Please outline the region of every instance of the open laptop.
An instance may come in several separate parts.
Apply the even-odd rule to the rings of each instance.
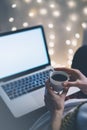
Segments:
[[[49,74],[52,69],[53,69],[50,63],[50,60],[48,52],[46,40],[43,27],[40,25],[38,26],[32,27],[15,31],[16,32],[9,32],[1,34],[0,35],[0,93],[2,98],[7,105],[10,110],[15,117],[19,117],[30,112],[35,110],[43,106],[44,106],[44,91],[45,81],[49,78]]]

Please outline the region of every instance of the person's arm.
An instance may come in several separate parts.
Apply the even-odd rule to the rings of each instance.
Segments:
[[[59,70],[67,72],[70,76],[70,81],[65,82],[63,83],[65,91],[64,90],[62,94],[58,94],[53,91],[49,81],[47,81],[46,86],[47,93],[45,95],[45,103],[48,109],[49,111],[50,109],[51,115],[51,126],[50,130],[60,130],[62,117],[63,112],[64,108],[64,102],[67,91],[69,87],[75,86],[80,88],[83,93],[87,94],[87,79],[80,71],[76,69],[62,68],[58,68],[55,70]]]
[[[48,109],[51,113],[51,117],[50,130],[60,130],[62,117],[63,112],[64,108],[64,102],[67,91],[68,90],[64,90],[62,93],[62,94],[55,93],[52,89],[50,85],[50,83],[48,80],[46,83],[46,89],[47,91],[45,95],[45,103]]]
[[[54,112],[51,117],[51,125],[50,123],[51,130],[60,130],[62,120],[62,116],[63,112],[62,110],[60,111]]]

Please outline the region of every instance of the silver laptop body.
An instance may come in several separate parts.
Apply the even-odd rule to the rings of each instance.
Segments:
[[[38,26],[32,27],[15,31],[16,32],[9,32],[1,34],[0,35],[0,94],[2,98],[12,113],[15,117],[19,117],[30,112],[35,110],[43,106],[44,106],[44,96],[45,82],[49,77],[50,70],[52,70],[52,66],[50,64],[50,60],[47,47],[46,40],[43,27],[40,25]]]

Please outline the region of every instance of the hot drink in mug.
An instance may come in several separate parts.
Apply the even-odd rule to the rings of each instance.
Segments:
[[[66,72],[62,71],[53,71],[52,73],[51,71],[50,78],[51,86],[52,86],[54,90],[58,92],[63,90],[63,86],[62,83],[69,80],[69,76]]]

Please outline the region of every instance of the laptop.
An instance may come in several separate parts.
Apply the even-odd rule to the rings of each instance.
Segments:
[[[51,67],[50,58],[48,52],[47,46],[44,29],[43,26],[40,25],[32,27],[23,29],[22,29],[12,32],[13,31],[0,34],[0,94],[2,98],[8,107],[11,112],[15,117],[19,117],[24,115],[37,109],[43,106],[44,106],[44,96],[45,82],[49,77],[50,71],[54,70],[53,69],[52,65]]]
[[[50,64],[50,59],[48,54],[46,41],[43,27],[39,25],[39,26],[32,27],[15,31],[16,32],[9,32],[1,34],[0,35],[0,58],[1,62],[0,67],[0,90],[1,96],[4,101],[7,105],[10,110],[15,117],[19,117],[30,112],[35,110],[43,106],[44,106],[44,88],[45,82],[48,78],[49,77],[49,73],[52,69],[52,67]]]

